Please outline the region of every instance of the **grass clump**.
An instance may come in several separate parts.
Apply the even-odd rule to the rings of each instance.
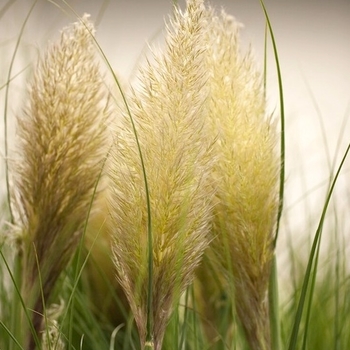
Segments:
[[[153,50],[136,74],[138,80],[123,89],[94,36],[95,28],[87,14],[62,31],[60,39],[41,56],[31,78],[25,108],[17,119],[16,160],[10,168],[12,184],[4,220],[12,221],[10,226],[3,224],[4,239],[0,243],[0,349],[239,349],[322,348],[323,344],[340,348],[349,346],[349,338],[344,328],[348,321],[345,312],[340,312],[340,303],[347,311],[346,292],[348,288],[346,268],[340,273],[339,259],[335,266],[337,279],[331,289],[316,280],[322,229],[329,203],[341,169],[347,157],[345,153],[327,196],[306,269],[296,280],[290,303],[278,312],[275,249],[283,198],[284,174],[284,120],[282,82],[271,24],[263,7],[272,36],[280,81],[282,125],[281,155],[277,154],[278,135],[276,123],[266,109],[264,75],[259,71],[250,51],[243,53],[240,43],[240,24],[223,10],[219,12],[201,0],[188,0],[184,11],[176,5],[166,24],[164,47]],[[327,343],[314,336],[314,328],[330,319],[335,320],[334,331],[325,333]],[[105,59],[113,80],[102,74],[98,54]],[[312,318],[319,310],[319,302],[324,306],[316,324]]]

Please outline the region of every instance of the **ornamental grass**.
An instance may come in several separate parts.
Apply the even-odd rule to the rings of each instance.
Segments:
[[[224,349],[260,350],[350,348],[350,341],[346,331],[350,326],[346,264],[338,242],[336,263],[327,269],[327,282],[317,291],[316,279],[323,225],[335,185],[348,153],[349,146],[330,184],[304,272],[295,274],[295,286],[287,308],[279,302],[275,251],[284,195],[284,165],[285,159],[283,89],[277,50],[271,24],[263,2],[262,7],[273,45],[280,91],[281,111],[281,133],[277,129],[278,122],[266,107],[265,78],[250,49],[243,50],[240,36],[241,24],[233,17],[201,0],[187,0],[184,10],[174,2],[172,14],[165,21],[164,42],[157,47],[153,44],[130,80],[121,82],[95,37],[95,26],[88,16],[79,17],[65,0],[58,8],[76,16],[77,21],[62,30],[60,38],[39,55],[38,61],[29,77],[29,85],[24,105],[16,120],[15,153],[8,150],[7,112],[5,107],[5,161],[7,196],[0,222],[0,348],[8,350],[121,349],[173,350]],[[324,320],[335,319],[331,334],[328,325],[321,342],[313,333]],[[0,89],[8,91],[12,82],[11,65],[6,83]],[[12,3],[0,8],[0,20]],[[321,312],[317,305],[318,295],[323,295]],[[295,264],[296,257],[289,246],[289,252]],[[317,311],[318,323],[310,315]],[[18,39],[22,36],[30,11]]]

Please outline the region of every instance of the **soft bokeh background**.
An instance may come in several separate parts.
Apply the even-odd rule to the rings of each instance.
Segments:
[[[266,0],[265,2],[273,27],[278,49],[283,79],[286,119],[286,185],[285,208],[278,247],[280,271],[288,273],[287,263],[288,259],[287,248],[290,238],[301,257],[308,254],[308,237],[312,237],[317,227],[330,179],[350,140],[350,63],[350,1],[346,0]],[[115,71],[124,81],[131,74],[143,50],[147,49],[146,42],[152,43],[161,41],[164,20],[172,10],[172,0],[68,0],[69,5],[81,16],[86,11],[97,24],[97,39]],[[38,55],[48,42],[57,39],[61,28],[75,20],[75,15],[63,1],[50,1],[38,0],[26,24],[12,70],[11,77],[21,72],[11,83],[7,111],[10,124],[9,133],[10,148],[14,150],[14,116],[21,112],[24,101],[25,83]],[[4,111],[5,89],[11,60],[21,28],[33,2],[25,0],[10,1],[0,0],[0,114]],[[242,46],[246,48],[251,45],[255,53],[258,64],[263,67],[265,19],[259,0],[212,0],[211,4],[218,8],[222,7],[244,25],[242,32]],[[350,203],[350,161],[347,159],[338,183],[325,228],[323,249],[326,256],[332,256],[334,251],[330,242],[339,234],[349,243]],[[268,49],[267,94],[270,110],[279,116],[279,100],[276,69],[270,43]],[[1,131],[1,157],[4,157],[3,135]],[[2,161],[1,172],[3,177],[4,169]],[[184,6],[184,1],[179,1],[180,6]],[[11,159],[16,156],[11,152]]]

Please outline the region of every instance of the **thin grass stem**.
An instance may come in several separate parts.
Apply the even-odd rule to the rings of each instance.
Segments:
[[[276,68],[277,72],[280,102],[280,119],[281,125],[280,148],[280,176],[279,199],[279,203],[277,217],[277,221],[275,237],[273,243],[276,248],[279,231],[280,222],[283,209],[285,178],[285,122],[284,99],[282,78],[277,47],[271,23],[263,0],[260,0],[265,16],[266,21],[264,47],[264,93],[266,97],[267,58],[267,29],[268,29],[272,42]],[[271,337],[271,348],[277,350],[281,348],[281,337],[279,313],[278,281],[276,259],[276,255],[274,254],[271,268],[269,284],[269,308]]]
[[[6,83],[1,86],[0,85],[0,90],[1,90],[6,87],[8,86],[9,82],[11,82],[20,75],[27,69],[31,66],[30,65],[29,63],[27,66],[22,69],[17,73],[12,76]]]
[[[281,134],[280,143],[280,176],[279,199],[279,204],[277,218],[276,232],[274,240],[274,246],[276,246],[279,230],[280,221],[282,214],[284,197],[285,177],[285,120],[284,97],[282,79],[282,75],[279,61],[279,57],[278,53],[277,46],[269,16],[267,11],[263,0],[259,0],[263,9],[269,30],[269,35],[270,33],[272,43],[278,80],[280,109]]]

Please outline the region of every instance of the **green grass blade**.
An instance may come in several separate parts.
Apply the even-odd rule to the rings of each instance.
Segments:
[[[271,334],[271,347],[276,350],[281,349],[281,338],[279,310],[278,283],[277,284],[278,278],[277,269],[276,256],[274,255],[272,263],[270,276],[268,296],[269,298],[269,307]]]
[[[315,287],[319,257],[321,243],[322,229],[320,235],[317,245],[315,256],[315,260],[311,274],[311,282],[308,300],[307,309],[306,315],[305,328],[303,336],[303,342],[302,349],[305,350],[307,345],[307,338],[309,330],[311,314],[312,310],[312,304]]]
[[[0,325],[6,332],[11,338],[12,339],[14,343],[19,349],[24,350],[24,349],[20,344],[16,338],[6,326],[0,319]]]
[[[350,149],[350,144],[349,144],[338,168],[335,176],[333,180],[324,205],[318,227],[316,231],[311,250],[309,257],[307,268],[305,274],[298,306],[291,335],[288,349],[293,350],[297,349],[297,343],[299,330],[302,316],[305,305],[310,278],[312,278],[312,268],[314,264],[314,260],[316,256],[317,250],[318,245],[320,240],[324,222],[327,211],[329,204],[331,198],[337,181],[341,170],[347,157],[348,153]]]
[[[285,174],[285,121],[284,98],[281,69],[280,70],[279,56],[272,26],[263,0],[259,0],[262,6],[266,21],[264,47],[264,90],[266,95],[267,60],[267,28],[270,35],[273,48],[273,50],[278,79],[280,110],[281,136],[280,137],[280,168],[279,201],[276,230],[273,245],[276,247],[279,231],[280,222],[283,209]],[[279,350],[281,347],[281,336],[280,329],[279,308],[278,285],[276,258],[274,254],[270,275],[268,296],[269,294],[269,311],[271,335],[271,343],[272,349]]]
[[[263,9],[271,38],[272,43],[276,67],[278,80],[279,93],[280,111],[281,133],[280,143],[280,176],[279,199],[279,206],[278,210],[276,232],[274,240],[274,245],[276,246],[279,230],[280,219],[281,219],[283,208],[284,191],[285,177],[285,119],[284,98],[281,69],[279,61],[279,57],[276,43],[271,23],[263,0],[259,0]]]

